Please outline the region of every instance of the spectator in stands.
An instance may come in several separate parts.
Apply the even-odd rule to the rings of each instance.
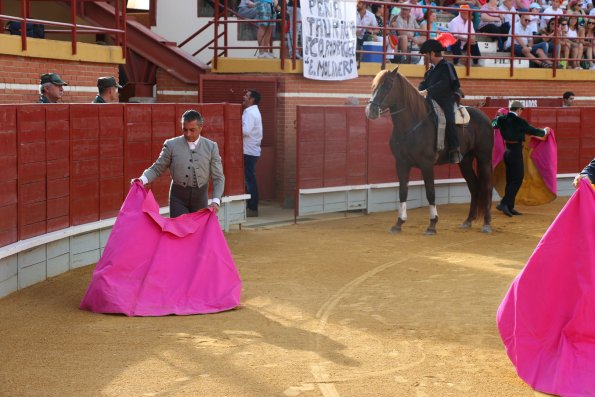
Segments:
[[[419,23],[421,23],[423,19],[424,15],[424,12],[422,8],[411,7],[410,15]],[[409,0],[408,3],[414,6],[419,5],[417,0]]]
[[[513,0],[503,0],[501,5],[499,6],[499,10],[502,11],[509,12],[512,14],[504,14],[504,19],[503,23],[508,23],[510,27],[511,27],[518,22],[518,15],[516,15],[516,10],[513,4]]]
[[[519,57],[523,56],[529,59],[538,66],[550,68],[552,67],[552,62],[544,59],[547,58],[548,44],[543,42],[534,45],[533,36],[535,32],[530,30],[530,16],[526,14],[520,15],[520,23],[516,25],[515,30],[514,55]]]
[[[277,4],[277,0],[256,0],[256,19],[265,21],[257,22],[258,27],[257,34],[257,40],[259,47],[257,57],[260,58],[273,58],[272,49],[266,47],[271,47],[273,30],[276,23],[274,21],[273,9]]]
[[[420,32],[420,36],[425,40],[431,39],[435,39],[437,35],[437,31],[438,29],[436,21],[436,10],[432,9],[427,9],[424,14],[424,19],[420,25],[420,29],[424,30],[424,32]]]
[[[485,11],[487,12],[481,14],[481,20],[478,31],[483,33],[498,34],[508,34],[510,30],[510,24],[505,21],[505,14],[494,13],[494,11],[498,11],[498,0],[488,0],[488,2],[482,6],[481,10]],[[504,52],[504,44],[508,37],[496,37],[498,43],[497,50],[499,52]]]
[[[436,6],[437,5],[436,2],[435,2],[431,0],[422,0],[417,4],[422,5]],[[427,10],[426,8],[423,8],[422,11],[425,17],[425,14]]]
[[[367,9],[366,3],[360,0],[357,0],[356,7],[356,22],[357,50],[362,50],[364,41],[375,41],[375,35],[377,31],[378,24],[375,16],[372,12]],[[359,59],[359,52],[358,57]]]
[[[584,48],[584,55],[586,64],[590,70],[595,70],[595,60],[594,56],[595,52],[595,19],[588,19],[585,25]]]
[[[290,28],[286,36],[286,44],[289,50],[288,54],[291,59],[293,56],[293,32],[297,25],[296,40],[296,48],[302,46],[302,34],[301,13],[300,0],[289,0],[287,3],[287,17],[289,21]],[[296,57],[298,60],[302,58],[300,49],[296,49]],[[295,2],[296,16],[296,23],[294,24],[293,14],[294,12],[294,4]]]
[[[257,10],[256,9],[256,3],[250,0],[241,0],[241,1],[238,7],[238,15],[243,18],[248,19],[256,19]]]
[[[55,73],[48,73],[41,76],[40,81],[40,97],[37,103],[56,103],[61,100],[63,95],[64,91],[63,87],[69,85],[62,80],[59,74]]]
[[[468,6],[470,10],[471,9],[475,10],[480,9],[480,7],[486,3],[486,0],[444,0],[444,6],[448,7],[452,7],[459,8],[464,5]],[[473,23],[475,29],[478,29],[480,21],[480,13],[474,12],[471,19]],[[457,10],[448,11],[448,12],[455,15],[459,15]]]
[[[541,24],[541,20],[540,13],[542,9],[540,5],[536,3],[532,3],[529,7],[529,11],[531,14],[530,16],[531,20],[530,25],[530,29],[535,32],[539,32]]]
[[[568,28],[567,35],[570,46],[570,58],[577,59],[575,60],[569,61],[568,66],[569,68],[573,68],[578,70],[582,69],[580,65],[580,61],[579,58],[582,58],[583,50],[583,42],[585,34],[585,31],[583,27],[579,26],[578,19],[577,15],[570,15],[568,19]]]
[[[568,91],[563,94],[563,102],[562,106],[565,107],[570,107],[574,105],[575,96],[573,92],[569,91]]]
[[[519,12],[528,12],[531,2],[531,0],[516,0],[514,1],[515,9]]]
[[[381,4],[372,4],[370,8],[375,17],[377,22],[377,26],[380,28],[384,27],[384,6]],[[386,34],[385,33],[382,29],[378,29],[377,32],[377,36],[382,37]]]
[[[563,10],[560,6],[561,4],[561,0],[552,0],[551,5],[545,9],[543,13],[546,14],[552,14],[561,15],[563,14]],[[552,18],[552,16],[547,16],[546,18],[542,18],[541,25],[541,29],[545,28],[547,18]]]
[[[567,8],[565,13],[568,15],[578,15],[578,23],[581,25],[585,24],[584,23],[584,19],[582,16],[586,15],[586,13],[579,5],[579,0],[570,0],[568,3]]]
[[[411,49],[414,45],[419,46],[425,41],[425,38],[416,34],[417,33],[411,29],[420,29],[419,25],[413,16],[411,16],[411,8],[404,6],[408,3],[404,3],[398,16],[391,22],[391,27],[397,29],[398,39],[398,48],[401,53],[406,53],[411,52]],[[408,63],[407,58],[402,56],[397,58],[397,62],[402,63]]]
[[[98,94],[92,102],[93,103],[98,104],[114,102],[118,102],[119,98],[119,92],[118,90],[122,88],[117,82],[114,76],[110,76],[108,77],[101,77],[97,79]]]
[[[548,45],[548,49],[547,53],[549,57],[554,57],[559,58],[560,54],[560,44],[558,44],[554,54],[554,47],[555,43],[554,36],[556,35],[556,31],[560,36],[561,32],[561,28],[556,28],[556,21],[553,16],[547,23],[545,28],[538,31],[538,36],[534,40],[534,44],[544,42]]]
[[[568,37],[568,20],[565,18],[559,18],[558,21],[559,25],[558,34],[559,37],[558,42],[560,46],[560,54],[561,64],[560,68],[566,69],[569,66],[568,61],[571,51],[571,42]]]
[[[469,44],[472,57],[473,56],[481,56],[480,50],[475,38],[475,31],[470,19],[469,14],[470,7],[464,4],[459,7],[460,11],[458,16],[451,20],[448,24],[448,29],[458,41],[450,47],[451,48],[453,55],[461,55],[462,51],[466,51]],[[457,65],[459,61],[458,57],[453,58],[453,64]],[[477,59],[473,59],[473,65],[477,65],[479,60]]]

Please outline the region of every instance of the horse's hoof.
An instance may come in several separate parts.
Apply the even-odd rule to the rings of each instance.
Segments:
[[[492,233],[492,229],[490,225],[484,225],[482,228],[481,232],[484,233]]]
[[[437,234],[436,230],[431,229],[427,229],[424,234],[424,235],[428,236],[432,236]]]
[[[396,226],[394,226],[390,228],[389,231],[392,234],[397,234],[401,232],[401,228]]]
[[[470,222],[464,222],[458,227],[461,229],[470,229],[472,225]]]

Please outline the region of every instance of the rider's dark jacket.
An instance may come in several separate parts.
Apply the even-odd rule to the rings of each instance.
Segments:
[[[419,90],[427,90],[429,98],[434,99],[440,106],[443,110],[447,121],[454,121],[454,113],[455,93],[460,87],[460,83],[454,66],[442,58],[435,66],[431,68],[425,73],[423,81],[419,85]]]

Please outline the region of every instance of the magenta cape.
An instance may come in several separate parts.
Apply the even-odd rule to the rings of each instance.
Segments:
[[[87,292],[80,305],[81,309],[102,313],[122,313],[129,316],[158,316],[172,314],[185,315],[217,312],[231,309],[239,305],[242,284],[216,215],[210,208],[173,219],[165,218],[159,214],[159,207],[152,193],[146,191],[139,181],[132,185],[119,213],[102,256],[95,269]]]
[[[535,389],[543,392],[568,397],[595,396],[595,191],[586,179],[582,180],[580,186],[561,211],[544,235],[521,273],[516,277],[497,312],[497,324],[509,357],[521,378]]]

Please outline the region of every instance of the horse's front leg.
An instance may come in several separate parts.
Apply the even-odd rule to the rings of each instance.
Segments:
[[[438,222],[438,217],[437,208],[435,202],[435,193],[434,176],[433,167],[434,166],[430,165],[422,169],[422,176],[423,176],[426,193],[426,197],[429,204],[429,213],[430,223],[425,233],[427,235],[435,235],[437,231],[436,230],[436,225]]]
[[[399,233],[402,229],[402,225],[406,222],[407,218],[407,205],[408,189],[409,175],[411,167],[406,165],[401,164],[397,160],[397,173],[399,180],[399,207],[398,216],[395,225],[392,226],[390,230],[391,233]]]

